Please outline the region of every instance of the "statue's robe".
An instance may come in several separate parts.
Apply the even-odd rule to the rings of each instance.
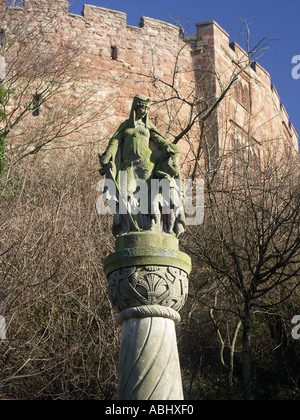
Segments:
[[[143,125],[136,121],[135,110],[137,105],[138,97],[136,97],[133,102],[129,119],[122,123],[109,142],[106,152],[111,154],[111,174],[118,190],[116,195],[107,188],[105,192],[107,200],[115,200],[120,204],[120,199],[119,192],[122,196],[122,200],[126,202],[129,214],[131,210],[139,205],[134,201],[134,196],[139,187],[138,180],[144,180],[148,186],[148,196],[143,198],[147,201],[146,210],[143,215],[140,211],[136,214],[122,215],[116,214],[114,221],[113,230],[114,235],[118,236],[134,229],[149,230],[151,227],[153,218],[151,214],[151,181],[155,172],[155,168],[163,158],[164,152],[169,146],[179,153],[178,148],[167,140],[165,136],[153,125],[149,119],[148,114],[143,118]],[[181,225],[184,229],[184,215],[179,213],[176,226],[179,226],[179,231],[174,233],[181,234]]]

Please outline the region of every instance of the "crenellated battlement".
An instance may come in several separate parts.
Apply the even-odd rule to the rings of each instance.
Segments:
[[[109,19],[110,23],[114,23],[114,25],[121,25],[120,29],[127,26],[127,14],[122,12],[96,6],[88,5],[84,5],[82,12],[82,18],[88,21],[99,23],[104,23],[105,19]]]
[[[74,14],[69,12],[69,1],[63,0],[12,0],[8,8],[16,12],[24,12],[47,13],[50,11],[55,11],[61,13],[61,17],[73,19],[80,21],[84,20],[84,21],[93,23],[99,25],[109,24],[120,29],[120,30],[128,27],[137,30],[141,29],[153,31],[173,31],[177,36],[179,33],[179,28],[169,23],[148,17],[141,17],[139,26],[127,25],[127,15],[126,13],[94,5],[84,4],[81,15]],[[1,0],[2,4],[4,8],[7,0]]]
[[[45,11],[54,10],[68,12],[69,2],[64,0],[1,0],[1,3],[3,3],[3,7],[8,7],[19,11],[24,10],[24,11],[33,10]]]

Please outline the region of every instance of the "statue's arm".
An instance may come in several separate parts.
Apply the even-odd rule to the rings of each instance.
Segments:
[[[178,147],[165,138],[157,129],[155,130],[152,129],[151,132],[151,138],[153,142],[157,145],[159,149],[163,149],[167,150],[168,154],[172,155],[177,154],[175,155],[179,155],[179,151]]]
[[[116,155],[122,138],[123,130],[119,129],[116,133],[110,140],[108,144],[108,146],[105,152],[101,155],[99,153],[99,159],[102,166],[106,165],[112,160],[110,159],[114,160]]]
[[[157,132],[153,130],[150,130],[151,136],[151,140],[157,145],[159,149],[163,149],[167,147],[171,143],[162,135],[161,135]]]

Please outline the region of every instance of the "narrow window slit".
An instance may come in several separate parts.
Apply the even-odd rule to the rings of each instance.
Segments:
[[[117,48],[115,46],[111,46],[111,59],[113,60],[117,60]]]
[[[33,98],[33,110],[32,115],[35,116],[39,116],[40,114],[40,110],[41,98],[42,100],[41,95],[37,94],[35,94]]]

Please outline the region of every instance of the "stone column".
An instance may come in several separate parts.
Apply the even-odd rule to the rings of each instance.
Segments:
[[[122,327],[119,366],[118,400],[183,400],[183,394],[175,327],[180,321],[179,311],[186,301],[188,290],[188,275],[191,269],[190,257],[178,250],[178,241],[174,236],[163,233],[141,232],[124,235],[116,240],[116,252],[108,257],[103,264],[109,283],[108,291],[111,302],[118,313],[117,321]]]

